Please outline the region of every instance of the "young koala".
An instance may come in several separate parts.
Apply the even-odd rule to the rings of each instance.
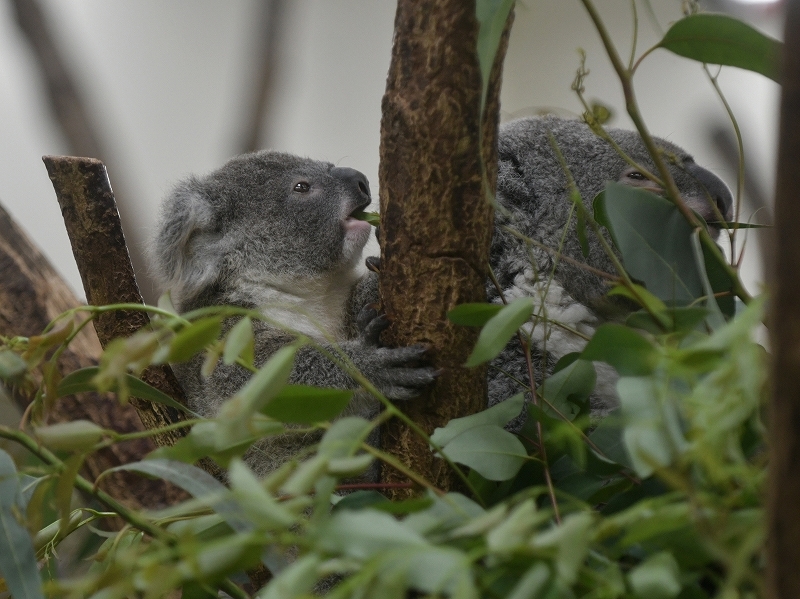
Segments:
[[[261,310],[275,325],[258,322],[254,325],[256,366],[264,364],[275,351],[296,339],[292,331],[308,336],[327,348],[333,339],[367,378],[388,397],[395,400],[412,397],[436,378],[434,368],[419,365],[425,347],[383,348],[377,338],[386,325],[384,318],[372,318],[357,330],[352,317],[366,300],[361,299],[362,251],[371,231],[370,225],[353,217],[371,202],[367,178],[358,171],[283,153],[263,151],[237,157],[205,177],[190,177],[178,185],[164,203],[150,259],[162,287],[171,290],[173,302],[180,312],[211,305],[232,305]],[[201,356],[189,362],[175,365],[175,372],[186,392],[190,407],[206,417],[213,417],[221,403],[244,385],[251,374],[237,365],[219,365],[208,379],[201,376]],[[298,351],[290,382],[344,389],[358,389],[354,380],[316,349],[306,345]],[[311,441],[290,436],[265,446],[251,464],[259,474],[267,474]],[[368,417],[376,413],[379,405],[364,393],[357,394],[351,410]]]
[[[609,180],[663,194],[659,188],[622,158],[611,144],[597,135],[582,121],[546,117],[518,119],[502,125],[499,133],[497,201],[502,208],[496,212],[495,229],[489,261],[507,301],[523,296],[536,298],[534,312],[536,325],[532,328],[534,371],[541,379],[548,374],[557,360],[565,354],[582,350],[595,328],[619,309],[606,296],[608,286],[602,277],[580,264],[615,275],[613,266],[596,236],[588,230],[589,254],[584,257],[576,229],[575,215],[564,235],[572,207],[567,175],[553,148],[553,140],[560,151],[588,211],[592,212],[592,201]],[[727,186],[717,177],[695,163],[692,157],[679,147],[663,139],[655,140],[668,157],[669,167],[684,201],[706,221],[714,237],[719,236],[720,220],[730,220],[733,201]],[[491,366],[489,378],[489,404],[493,405],[521,391],[519,382],[528,380],[527,364],[518,342],[514,338]],[[610,367],[597,363],[598,379],[594,395],[590,399],[592,416],[602,417],[617,405],[615,389],[616,376]],[[620,148],[638,164],[654,174],[659,174],[637,132],[612,129],[607,132]],[[557,260],[553,252],[526,243],[510,232],[509,227],[553,250],[559,250],[563,258]],[[491,283],[486,286],[490,301],[500,302],[498,290]]]

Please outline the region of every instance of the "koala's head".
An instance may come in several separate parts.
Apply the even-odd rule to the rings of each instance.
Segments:
[[[177,185],[163,205],[159,227],[152,245],[151,258],[156,274],[165,288],[171,289],[176,306],[184,310],[202,293],[215,288],[215,296],[223,296],[232,287],[249,285],[290,283],[318,278],[337,271],[356,267],[371,229],[367,223],[352,217],[371,202],[367,178],[358,171],[283,153],[262,151],[237,157],[205,177],[191,177]]]
[[[588,209],[595,196],[604,189],[607,182],[613,181],[663,194],[662,190],[624,160],[611,144],[599,137],[583,122],[552,117],[520,119],[501,125],[499,140],[498,199],[513,212],[522,215],[522,221],[528,218],[526,234],[553,248],[559,247],[571,207],[567,176],[552,146],[551,137],[559,149]],[[711,172],[697,165],[689,154],[674,144],[657,138],[656,143],[663,151],[683,200],[707,222],[712,235],[719,236],[720,221],[731,219],[733,199],[727,186]],[[587,303],[591,296],[602,293],[602,285],[597,277],[577,267],[561,263],[562,278],[573,297]],[[660,176],[637,132],[613,129],[608,133],[627,155],[652,174]],[[570,234],[565,238],[562,250],[565,255],[607,272],[613,272],[611,265],[596,240],[591,248],[589,258],[584,259],[576,234]]]

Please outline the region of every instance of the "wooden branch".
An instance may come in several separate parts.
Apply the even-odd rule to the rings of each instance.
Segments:
[[[800,523],[798,511],[800,504],[800,259],[800,237],[797,233],[797,224],[800,220],[800,205],[797,195],[800,184],[800,48],[800,0],[790,0],[786,5],[785,44],[783,58],[783,81],[775,208],[775,246],[771,258],[771,297],[770,332],[772,337],[773,361],[773,394],[770,409],[769,511],[768,530],[767,596],[773,599],[795,599],[800,596]]]
[[[446,313],[460,303],[484,301],[489,249],[492,235],[493,210],[484,192],[494,189],[496,181],[496,144],[498,123],[500,75],[512,18],[508,21],[492,71],[484,120],[480,114],[482,83],[477,51],[478,24],[475,3],[461,0],[399,0],[396,14],[394,44],[383,107],[380,174],[381,230],[381,292],[383,308],[392,323],[384,338],[391,346],[423,342],[433,345],[432,361],[443,372],[431,392],[399,407],[429,434],[451,419],[486,408],[486,373],[484,368],[466,369],[462,367],[477,339],[476,329],[455,326],[446,320]],[[444,490],[454,486],[455,477],[444,462],[433,457],[427,444],[398,420],[387,423],[381,435],[382,446]],[[384,468],[383,482],[405,482],[404,478],[391,468]],[[399,489],[394,496],[404,496],[408,493]],[[481,176],[485,165],[486,187]]]
[[[89,305],[103,305],[119,303],[143,304],[135,278],[106,169],[102,162],[89,158],[45,156],[44,161],[55,190],[87,297]],[[114,311],[99,316],[94,322],[100,343],[104,347],[113,339],[130,335],[149,323],[149,315],[140,311]],[[131,401],[145,426],[150,430],[185,420],[183,412],[163,405],[132,397]],[[147,368],[142,376],[142,380],[185,405],[184,394],[171,369],[165,365]],[[172,445],[183,436],[184,432],[178,430],[156,436],[155,441],[161,446]],[[216,477],[221,473],[214,463],[206,459],[201,465]]]
[[[80,304],[66,283],[4,210],[0,207],[0,284],[0,335],[9,337],[38,335],[58,315]],[[79,396],[62,397],[48,414],[48,422],[62,422],[84,419],[90,420],[103,427],[126,433],[144,430],[140,420],[132,405],[123,406],[110,394],[86,393]],[[159,480],[144,479],[134,473],[116,472],[104,479],[100,487],[132,508],[157,508],[174,503],[186,496],[182,491]],[[141,459],[156,447],[151,439],[142,439],[112,446],[87,456],[84,472],[91,481],[107,469]],[[100,344],[94,332],[87,327],[76,337],[62,356],[59,364],[62,374],[81,368],[96,365],[101,352]],[[13,399],[22,411],[28,406],[29,398],[14,394]]]

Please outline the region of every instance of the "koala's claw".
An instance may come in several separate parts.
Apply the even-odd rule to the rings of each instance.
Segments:
[[[381,261],[380,257],[376,256],[370,256],[365,259],[365,264],[367,269],[372,272],[376,273],[380,273],[381,267]]]

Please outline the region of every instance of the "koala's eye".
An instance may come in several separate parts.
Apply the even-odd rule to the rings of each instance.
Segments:
[[[310,186],[309,182],[301,181],[296,183],[293,189],[296,192],[302,193],[306,193],[310,191]]]
[[[638,181],[644,181],[646,178],[643,174],[637,171],[631,171],[626,174],[627,178]]]

